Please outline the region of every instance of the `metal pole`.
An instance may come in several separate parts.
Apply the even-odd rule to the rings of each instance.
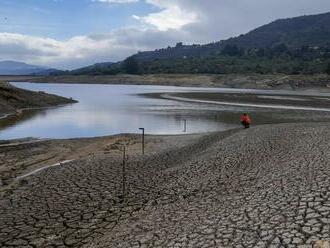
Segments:
[[[123,183],[122,187],[123,193],[123,203],[125,199],[126,189],[126,147],[124,144],[123,151],[123,166],[122,171]]]
[[[184,131],[182,132],[186,132],[187,130],[187,120],[186,119],[182,120],[184,121]]]
[[[142,155],[144,155],[145,145],[145,128],[140,128],[138,129],[142,130]]]

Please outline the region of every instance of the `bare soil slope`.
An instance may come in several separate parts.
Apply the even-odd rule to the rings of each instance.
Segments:
[[[75,100],[70,99],[62,97],[56,95],[48,94],[44,92],[35,92],[17,88],[7,83],[0,83],[0,116],[2,115],[14,113],[21,109],[30,108],[36,108],[47,107],[76,102]]]

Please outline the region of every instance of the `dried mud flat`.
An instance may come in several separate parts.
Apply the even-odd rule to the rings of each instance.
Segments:
[[[328,123],[300,123],[257,126],[247,130],[238,130],[195,136],[179,136],[167,141],[166,146],[155,149],[143,159],[137,152],[129,155],[126,170],[126,195],[122,190],[122,165],[120,156],[115,157],[110,154],[99,154],[47,169],[28,177],[0,201],[0,247],[7,247],[311,247],[318,241],[329,241],[330,237],[330,131]]]
[[[17,183],[23,183],[27,180],[16,180],[19,178],[25,178],[26,176],[42,170],[45,168],[55,166],[63,162],[107,155],[107,160],[121,160],[123,156],[123,145],[126,145],[128,156],[136,156],[141,154],[141,135],[129,134],[118,135],[90,138],[62,139],[39,139],[29,138],[14,140],[0,140],[0,157],[1,161],[0,168],[0,196],[11,192],[17,185]],[[182,136],[165,135],[157,136],[148,135],[145,144],[145,148],[149,155],[163,151],[169,150],[173,144],[181,147],[186,145],[204,135],[195,133],[194,135]]]

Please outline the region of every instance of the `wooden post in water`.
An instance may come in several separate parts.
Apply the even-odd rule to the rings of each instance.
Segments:
[[[187,120],[186,119],[182,120],[184,121],[184,128],[183,132],[186,132],[187,130]]]

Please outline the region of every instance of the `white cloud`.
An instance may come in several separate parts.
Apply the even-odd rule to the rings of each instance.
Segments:
[[[192,12],[187,12],[182,10],[179,6],[175,5],[168,7],[159,12],[155,13],[152,13],[148,15],[143,17],[139,17],[135,15],[133,17],[138,20],[142,21],[144,24],[148,24],[151,25],[161,31],[165,31],[171,29],[179,29],[188,24],[192,23],[197,22],[198,19],[196,14]]]
[[[184,33],[178,32],[163,32],[153,29],[142,30],[134,28],[126,28],[103,34],[94,34],[86,36],[76,36],[64,41],[47,38],[11,33],[0,33],[0,48],[1,60],[16,60],[41,65],[45,65],[60,68],[74,68],[94,63],[106,61],[118,61],[138,51],[153,49],[173,44],[179,40],[184,38]]]
[[[196,13],[187,11],[183,11],[175,0],[145,0],[145,2],[151,5],[158,7],[159,11],[143,16],[132,15],[133,18],[139,21],[143,24],[149,25],[150,27],[155,28],[161,31],[166,31],[170,29],[179,29],[188,24],[192,23],[197,22],[198,18]],[[91,0],[96,2],[111,3],[125,3],[138,2],[141,0]]]
[[[0,33],[0,53],[3,59],[11,59],[25,61],[31,63],[46,65],[50,65],[63,68],[72,63],[72,66],[81,65],[100,59],[110,60],[110,58],[119,58],[119,55],[117,51],[123,52],[120,45],[116,44],[115,40],[110,37],[106,39],[97,40],[87,36],[77,36],[65,41],[60,41],[52,39],[11,33]]]

